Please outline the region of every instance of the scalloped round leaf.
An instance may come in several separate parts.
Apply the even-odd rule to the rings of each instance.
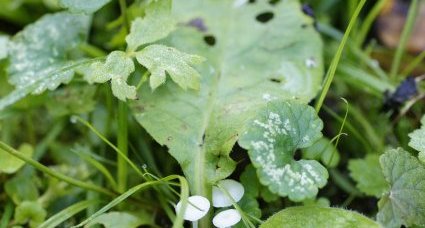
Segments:
[[[318,162],[313,160],[294,160],[295,151],[310,146],[317,140],[322,137],[322,132],[323,124],[312,107],[293,101],[290,102],[274,101],[267,104],[265,108],[259,111],[255,116],[248,124],[245,132],[238,141],[240,146],[248,150],[251,161],[256,168],[258,176],[262,184],[268,186],[271,191],[282,196],[287,196],[294,201],[301,201],[305,199],[314,197],[317,193],[319,188],[323,187],[327,183],[328,174],[327,170]]]
[[[350,170],[350,176],[357,182],[356,187],[362,192],[370,196],[381,197],[383,193],[388,190],[388,185],[383,175],[379,162],[379,155],[375,154],[369,154],[363,159],[349,159],[348,169]]]
[[[386,227],[400,227],[401,225],[410,226],[416,225],[419,226],[425,226],[425,168],[424,164],[420,163],[417,158],[409,154],[408,152],[401,148],[387,150],[380,158],[380,162],[384,176],[387,181],[391,186],[389,192],[384,195],[378,203],[379,211],[376,219]]]
[[[69,59],[69,52],[74,51],[78,44],[85,40],[88,32],[89,18],[88,16],[72,14],[65,12],[61,12],[53,14],[46,14],[34,23],[27,26],[10,40],[8,53],[10,62],[8,69],[9,77],[9,82],[17,88],[14,91],[0,100],[0,110],[16,102],[31,93],[35,94],[39,94],[48,89],[53,90],[63,83],[68,83],[72,78],[75,72],[69,67],[72,63]]]
[[[284,227],[291,228],[299,227],[305,228],[328,227],[345,227],[368,228],[380,228],[381,226],[374,221],[356,212],[337,208],[320,207],[310,206],[301,206],[297,207],[291,207],[283,210],[270,217],[267,221],[262,224],[259,228],[286,228]]]

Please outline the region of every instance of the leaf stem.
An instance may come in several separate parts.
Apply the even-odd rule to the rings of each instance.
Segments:
[[[113,196],[116,195],[112,192],[101,187],[91,184],[72,178],[60,173],[53,171],[47,167],[31,158],[25,156],[6,144],[4,142],[0,141],[0,150],[1,150],[10,154],[22,160],[36,168],[44,173],[63,181],[75,186],[85,189],[101,193],[107,195]]]
[[[125,192],[127,185],[127,172],[128,172],[127,168],[126,159],[128,159],[128,121],[127,123],[128,112],[126,103],[123,101],[119,101],[118,108],[118,137],[117,141],[119,151],[121,151],[123,155],[117,154],[117,170],[118,192]]]
[[[126,30],[126,35],[130,30],[130,25],[129,20],[127,14],[127,7],[126,0],[119,0],[119,4],[121,12],[121,17],[122,15],[123,19],[124,26]]]

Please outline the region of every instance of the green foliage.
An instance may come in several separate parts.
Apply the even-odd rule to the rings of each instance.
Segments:
[[[320,53],[322,46],[317,33],[312,26],[313,21],[302,13],[300,4],[293,0],[274,6],[265,3],[251,4],[235,7],[228,1],[198,1],[186,0],[173,2],[172,13],[178,24],[188,24],[191,19],[201,18],[208,34],[213,35],[216,41],[213,47],[204,42],[205,34],[202,27],[184,26],[173,32],[167,39],[166,44],[185,52],[203,56],[208,60],[197,68],[201,76],[200,91],[184,91],[169,83],[157,88],[153,94],[146,85],[142,86],[138,101],[131,106],[137,120],[157,142],[168,147],[171,155],[179,162],[195,193],[202,194],[207,191],[204,185],[209,185],[230,175],[235,167],[235,163],[230,159],[229,154],[243,128],[247,119],[264,104],[273,99],[289,99],[295,97],[307,102],[315,95],[319,87],[323,69]],[[256,22],[256,16],[266,11],[274,12],[274,18],[267,23]]]
[[[340,155],[338,150],[335,147],[330,140],[324,137],[314,142],[314,144],[304,150],[303,151],[303,157],[306,159],[311,159],[320,160],[325,166],[330,167],[334,167],[338,165],[340,159]]]
[[[6,36],[0,35],[0,60],[1,60],[7,57],[8,53],[8,48],[9,38]]]
[[[239,145],[248,150],[252,163],[257,169],[258,175],[261,183],[269,187],[272,192],[277,193],[282,196],[289,196],[290,200],[299,201],[314,197],[317,193],[319,188],[325,186],[328,176],[328,172],[321,164],[313,160],[301,160],[297,161],[293,158],[296,150],[309,147],[317,140],[322,137],[321,131],[323,126],[322,122],[317,116],[313,108],[309,106],[295,102],[285,102],[275,101],[267,104],[266,108],[258,112],[254,118],[249,122],[246,131],[239,140]]]
[[[14,173],[20,169],[25,163],[25,162],[11,155],[10,154],[0,150],[0,173],[2,172],[7,173],[9,174]],[[33,153],[33,149],[31,145],[27,144],[23,144],[19,147],[18,151],[23,155],[27,157],[31,157]]]
[[[162,0],[160,1],[154,1],[148,5],[143,19],[137,18],[132,22],[130,34],[126,37],[126,41],[130,50],[136,50],[140,46],[151,43],[164,38],[171,32],[175,29],[175,21],[171,14],[171,10],[172,0]]]
[[[425,226],[425,166],[416,158],[401,148],[396,149],[391,149],[385,152],[380,158],[380,162],[385,178],[390,185],[389,191],[382,197],[378,203],[379,208],[379,212],[376,219],[386,227],[400,227],[401,225],[410,226],[416,225],[419,226]]]
[[[43,207],[37,202],[33,201],[24,201],[16,207],[15,212],[15,221],[19,224],[24,224],[29,223],[29,227],[34,228],[41,224],[45,219],[47,215],[47,213]]]
[[[153,223],[152,218],[148,215],[147,214],[142,212],[138,212],[137,214],[133,213],[123,212],[110,212],[101,215],[97,217],[88,223],[85,227],[91,227],[96,224],[101,224],[106,228],[134,228],[139,227],[143,225],[152,225]]]
[[[351,159],[349,162],[348,168],[350,172],[351,177],[355,180],[357,184],[357,188],[362,192],[370,196],[381,197],[383,193],[385,193],[388,189],[388,185],[385,179],[380,166],[379,159],[379,155],[373,154],[369,154],[363,159]]]
[[[84,13],[89,14],[94,12],[98,10],[112,0],[59,0],[59,5],[65,8],[74,13]]]
[[[424,115],[421,120],[421,128],[416,130],[409,134],[410,139],[409,146],[420,152],[419,153],[418,156],[419,160],[425,163],[425,115]]]
[[[111,86],[114,96],[121,100],[125,101],[127,99],[136,99],[136,87],[127,84],[127,80],[131,73],[134,72],[135,68],[132,58],[128,57],[126,53],[121,51],[114,51],[109,54],[106,59],[105,63],[97,62],[93,63],[86,69],[81,70],[85,72],[85,79],[90,83],[104,83],[111,80]]]
[[[9,43],[9,60],[10,62],[8,70],[9,76],[9,82],[17,88],[12,93],[0,100],[0,110],[16,102],[31,93],[35,94],[39,94],[48,89],[53,90],[63,83],[68,83],[72,78],[74,74],[73,70],[69,69],[70,63],[68,60],[68,56],[75,47],[84,40],[87,34],[89,18],[81,15],[75,15],[63,12],[53,14],[44,16],[35,23],[30,25],[13,37]]]
[[[307,228],[322,227],[348,227],[367,228],[380,227],[380,225],[372,220],[356,212],[337,208],[318,207],[306,206],[302,206],[300,207],[291,207],[281,211],[274,215],[261,225],[260,228],[289,227],[303,227]]]
[[[155,89],[166,81],[166,72],[171,77],[173,81],[177,83],[181,88],[186,89],[186,88],[199,89],[200,85],[200,76],[198,72],[189,65],[194,65],[199,64],[205,60],[203,58],[195,55],[191,55],[181,52],[174,48],[161,45],[151,45],[136,53],[136,57],[137,61],[144,66],[151,72],[150,81],[150,85],[152,89]]]

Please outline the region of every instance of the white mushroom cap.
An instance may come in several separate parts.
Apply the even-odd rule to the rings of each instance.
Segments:
[[[237,210],[233,209],[229,209],[218,213],[213,219],[213,225],[219,228],[223,228],[232,226],[236,224],[241,220],[241,216],[239,212]]]
[[[227,190],[228,194],[233,198],[234,202],[237,202],[243,197],[244,193],[244,189],[243,185],[236,181],[231,179],[225,179],[227,180],[222,180],[218,182],[218,185]],[[215,186],[213,187],[212,198],[213,206],[216,207],[227,207],[232,205],[232,201],[226,193],[224,192],[219,188]]]
[[[190,221],[196,221],[200,219],[206,215],[209,210],[210,206],[210,203],[208,199],[202,196],[196,195],[194,196],[188,197],[188,202],[184,216],[184,219]],[[180,210],[182,202],[180,200],[175,207],[177,214]]]

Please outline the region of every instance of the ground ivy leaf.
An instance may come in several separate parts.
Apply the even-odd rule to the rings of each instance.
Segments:
[[[416,130],[409,134],[410,140],[410,141],[408,145],[418,151],[420,151],[419,152],[418,156],[421,161],[425,163],[425,116],[423,116],[421,120],[421,128]]]
[[[25,163],[25,162],[4,151],[0,150],[0,173],[2,172],[7,173],[9,174],[14,173],[20,169]],[[33,153],[33,149],[31,145],[27,144],[22,144],[18,149],[19,152],[23,155],[27,157],[31,157]]]
[[[15,217],[15,222],[19,224],[25,224],[29,221],[29,227],[34,228],[41,224],[45,219],[47,215],[47,211],[43,208],[41,204],[35,201],[24,201],[16,207],[15,212],[14,219]]]
[[[94,12],[98,10],[111,1],[109,0],[59,0],[59,4],[63,7],[74,13],[84,13],[89,14]]]
[[[44,16],[33,24],[29,25],[11,39],[8,50],[10,63],[8,68],[9,78],[9,82],[16,87],[15,91],[0,100],[0,110],[16,102],[31,93],[36,94],[43,93],[46,89],[55,90],[60,84],[69,82],[72,78],[74,73],[72,69],[68,67],[71,63],[68,59],[67,54],[74,49],[78,44],[84,40],[87,34],[89,18],[83,15],[75,15],[64,12],[57,13]]]
[[[382,172],[379,162],[379,155],[373,154],[369,154],[363,159],[350,159],[348,166],[348,168],[350,171],[350,176],[356,181],[357,185],[356,185],[359,190],[369,196],[381,197],[383,193],[387,191],[389,187]]]
[[[200,74],[190,66],[195,65],[205,61],[202,57],[181,52],[174,48],[161,45],[151,45],[136,53],[136,57],[138,62],[144,66],[151,72],[150,81],[150,85],[152,89],[155,89],[162,84],[165,83],[166,77],[166,73],[170,74],[171,79],[184,89],[190,88],[195,89],[199,89]]]
[[[127,80],[130,74],[135,71],[135,67],[133,61],[125,52],[119,51],[112,51],[108,56],[104,63],[100,62],[96,62],[92,64],[87,68],[82,70],[85,79],[90,83],[104,83],[110,80],[113,94],[119,99],[124,101],[127,99],[135,99],[137,98],[135,86],[131,86],[127,84]]]
[[[346,227],[369,228],[380,228],[381,226],[374,221],[356,212],[337,208],[306,206],[300,206],[298,207],[291,207],[278,212],[261,225],[260,228],[272,228],[279,227],[283,228],[286,227],[290,228],[295,227]]]
[[[410,226],[416,225],[421,226],[425,226],[425,166],[421,163],[413,156],[401,148],[396,149],[390,149],[380,157],[380,162],[384,176],[390,185],[390,189],[380,201],[378,202],[379,210],[377,217],[378,221],[386,227],[400,227],[401,225]]]
[[[139,18],[135,19],[132,23],[130,32],[126,39],[128,46],[131,50],[136,50],[140,46],[145,44],[152,43],[165,37],[175,29],[175,21],[171,14],[171,0],[161,0],[157,1],[152,1],[148,6],[146,10],[146,14],[143,19]]]
[[[313,25],[313,20],[302,13],[300,3],[295,0],[287,0],[283,3],[272,5],[265,1],[258,1],[254,4],[246,4],[235,8],[232,1],[224,0],[173,0],[172,15],[181,26],[161,42],[165,45],[173,47],[186,53],[192,53],[206,58],[205,62],[195,67],[201,76],[199,90],[183,90],[175,83],[166,83],[158,88],[152,93],[148,83],[143,84],[139,93],[140,100],[132,103],[132,110],[137,120],[157,142],[168,147],[171,155],[178,161],[190,183],[192,191],[196,194],[207,195],[206,191],[214,182],[225,178],[233,172],[235,165],[229,154],[242,131],[246,121],[265,104],[272,100],[297,99],[306,103],[315,96],[320,87],[323,73],[322,42]],[[271,12],[275,16],[266,23],[258,22],[256,17],[265,12]],[[214,44],[204,42],[208,34],[216,40]]]
[[[258,112],[256,116],[249,122],[246,131],[241,137],[238,142],[240,146],[248,150],[251,161],[256,168],[261,183],[267,186],[273,193],[277,193],[282,196],[287,196],[294,201],[301,201],[307,198],[312,198],[318,193],[318,188],[322,187],[326,184],[328,176],[327,170],[319,163],[313,160],[301,160],[297,161],[293,158],[296,150],[310,146],[317,140],[322,137],[321,131],[324,125],[315,112],[313,108],[307,105],[295,102],[288,102],[274,101],[267,104],[267,107]]]
[[[143,213],[137,212],[137,216],[133,214],[126,212],[110,212],[101,215],[95,218],[88,223],[85,227],[91,227],[97,224],[102,224],[106,228],[134,228],[139,227],[143,225],[153,225],[154,223],[152,216],[146,213],[142,212]]]

